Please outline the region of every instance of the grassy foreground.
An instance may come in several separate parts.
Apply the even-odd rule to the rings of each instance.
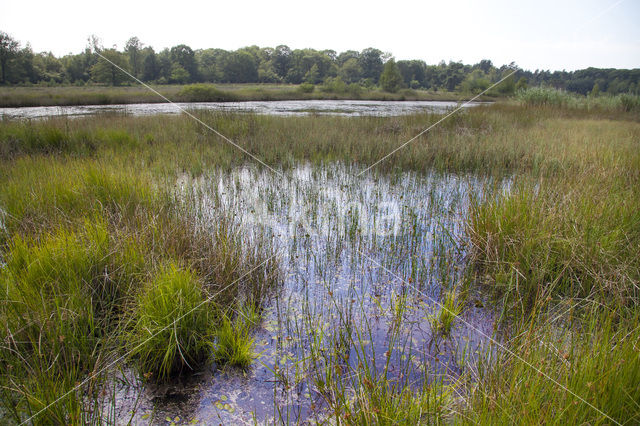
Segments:
[[[220,329],[225,327],[228,308],[242,301],[257,310],[266,294],[280,282],[277,256],[270,244],[247,240],[224,211],[217,211],[211,225],[203,227],[197,200],[174,192],[175,171],[153,173],[125,161],[132,148],[121,145],[109,160],[98,155],[88,156],[82,153],[35,155],[3,160],[2,188],[2,267],[0,275],[2,286],[2,346],[0,358],[2,369],[2,421],[20,423],[35,415],[34,424],[77,424],[112,421],[101,405],[105,380],[126,362],[147,380],[162,381],[200,369],[210,358]]]
[[[177,198],[173,188],[178,174],[201,175],[213,167],[231,168],[248,160],[187,117],[153,117],[99,116],[92,118],[0,123],[0,204],[3,212],[1,281],[3,294],[2,396],[6,416],[16,421],[27,417],[123,352],[123,341],[144,342],[131,361],[141,373],[159,380],[189,370],[209,356],[241,365],[247,363],[248,327],[238,324],[221,309],[199,309],[204,299],[223,306],[244,298],[252,283],[278,284],[278,265],[270,260],[273,248],[243,239],[222,210],[213,230],[199,227],[197,200]],[[431,170],[511,176],[511,190],[506,194],[488,187],[482,199],[473,199],[466,225],[469,250],[469,282],[492,294],[506,330],[505,348],[481,360],[457,386],[455,399],[446,386],[435,386],[415,394],[365,376],[351,399],[344,396],[332,410],[345,423],[439,422],[497,424],[638,423],[640,417],[640,330],[637,326],[640,279],[640,122],[636,110],[626,112],[607,107],[587,109],[565,104],[533,104],[523,101],[476,108],[455,116],[381,164],[372,174]],[[290,118],[198,112],[200,118],[269,164],[286,168],[302,160],[318,164],[339,161],[369,165],[440,117],[426,114],[392,118],[290,117]],[[37,418],[36,423],[82,423],[106,416],[75,392]],[[185,314],[185,327],[147,342],[145,331]],[[97,393],[97,382],[86,383],[86,394]],[[205,345],[224,341],[211,352]]]

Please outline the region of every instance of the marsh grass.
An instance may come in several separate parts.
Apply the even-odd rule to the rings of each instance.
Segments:
[[[325,91],[316,90],[309,92],[300,89],[305,85],[271,84],[193,84],[189,85],[155,85],[154,88],[163,95],[175,102],[206,102],[295,100],[310,99],[358,99],[381,100],[441,100],[454,101],[464,99],[464,93],[440,91],[407,90],[394,94],[374,89],[368,89],[356,84],[335,88],[330,87]],[[128,104],[137,103],[160,103],[166,101],[143,86],[124,86],[114,87],[94,85],[94,86],[10,87],[0,88],[0,107],[43,106],[90,105]]]
[[[252,330],[259,324],[260,318],[258,313],[255,308],[249,305],[245,305],[239,308],[235,315],[231,312],[224,313],[220,322],[215,331],[215,339],[213,355],[216,362],[222,365],[227,365],[245,368],[251,365],[252,361],[257,355],[254,350],[254,339],[252,336]]]
[[[428,318],[431,324],[432,329],[435,334],[439,334],[446,337],[450,335],[457,318],[463,311],[464,301],[460,300],[460,297],[457,293],[455,288],[444,292],[441,305],[436,314],[429,314]]]
[[[535,87],[522,90],[516,93],[516,99],[526,105],[539,107],[540,106],[556,108],[594,110],[604,110],[624,112],[640,111],[640,96],[629,94],[590,96],[585,96],[556,89],[541,87]]]
[[[445,383],[443,377],[432,371],[427,360],[412,350],[406,336],[402,319],[410,309],[405,295],[394,296],[395,301],[388,309],[388,319],[390,323],[385,342],[384,361],[376,360],[376,349],[371,346],[373,320],[358,316],[358,310],[362,307],[357,305],[353,308],[336,305],[335,310],[342,324],[350,324],[351,327],[319,328],[311,316],[305,318],[312,327],[309,331],[314,342],[307,357],[302,360],[303,365],[299,367],[301,377],[311,373],[315,386],[315,392],[319,393],[330,409],[319,420],[347,424],[440,424],[452,419],[452,410],[456,404],[457,384],[452,381]],[[291,387],[297,386],[301,379],[287,376],[287,371],[280,370],[276,376],[281,381]],[[390,362],[396,357],[400,359],[399,363]],[[416,377],[417,367],[420,371]]]
[[[632,306],[638,299],[637,283],[640,279],[640,262],[637,255],[640,238],[638,210],[629,207],[640,203],[640,194],[637,189],[638,181],[628,187],[625,181],[631,176],[607,176],[597,183],[588,183],[592,173],[564,181],[543,182],[536,190],[524,184],[515,186],[510,195],[497,197],[484,202],[474,204],[470,215],[469,234],[473,253],[481,269],[490,272],[491,287],[500,295],[515,296],[514,300],[525,307],[532,307],[536,300],[554,296],[588,298],[607,304],[614,303],[621,306]]]
[[[373,377],[369,375],[364,377],[358,387],[354,390],[353,399],[340,410],[336,410],[337,417],[346,424],[352,425],[373,424],[383,425],[412,424],[436,424],[445,423],[451,415],[451,408],[453,404],[452,392],[439,381],[433,381],[420,389],[414,390],[407,386],[397,384],[382,378]]]
[[[194,273],[171,263],[164,265],[154,274],[138,297],[133,316],[134,325],[127,339],[130,347],[130,354],[137,362],[141,371],[159,381],[166,381],[173,375],[200,367],[210,354],[212,327],[212,310],[207,301],[200,283]]]
[[[329,366],[317,372],[331,410],[342,423],[441,421],[449,416],[462,423],[541,423],[605,423],[606,418],[529,367],[534,365],[618,421],[638,420],[638,333],[635,327],[640,277],[637,249],[639,245],[640,129],[636,109],[506,103],[472,109],[455,116],[384,163],[369,178],[398,175],[403,171],[441,171],[508,177],[509,188],[487,186],[482,194],[471,200],[464,241],[468,248],[468,287],[483,283],[503,310],[509,348],[527,362],[501,350],[481,358],[463,398],[449,399],[451,388],[444,384],[412,392],[378,376],[364,374],[346,384],[345,357],[367,339],[357,327],[335,331],[326,355],[318,350],[309,356]],[[264,263],[275,250],[267,238],[247,237],[237,225],[242,220],[218,205],[208,217],[196,187],[175,187],[182,176],[196,178],[214,170],[228,170],[249,160],[185,117],[145,117],[102,116],[76,120],[54,119],[28,123],[0,122],[0,187],[2,272],[4,337],[2,390],[6,411],[17,422],[123,351],[123,335],[142,342],[142,316],[150,327],[173,325],[174,311],[153,300],[171,295],[188,307],[232,283],[206,311],[192,318],[193,332],[177,330],[150,344],[141,372],[163,378],[201,366],[208,354],[203,345],[225,348],[222,358],[244,366],[251,362],[252,328],[236,315],[214,308],[248,301],[259,311],[264,299],[281,280],[278,261]],[[293,117],[289,118],[198,112],[198,116],[269,164],[285,170],[300,161],[320,165],[336,161],[368,166],[439,118],[426,114],[389,118]],[[91,414],[81,395],[73,394],[43,414],[42,423],[72,423]],[[562,322],[547,320],[547,307],[564,299],[576,304],[575,313]],[[453,273],[446,257],[428,261],[444,274]],[[357,227],[344,228],[345,241],[359,242]],[[417,256],[412,241],[400,239],[408,256]],[[343,240],[327,241],[328,250],[339,254]],[[458,296],[448,298],[453,313],[459,309]],[[395,318],[403,322],[403,304],[398,302]],[[454,328],[454,315],[437,322]],[[323,274],[331,274],[329,263],[320,265]],[[407,269],[407,275],[419,279],[417,271]],[[345,311],[342,324],[351,324]],[[97,389],[99,379],[86,392]]]
[[[135,348],[131,365],[138,365],[140,374],[151,373],[153,379],[163,381],[180,373],[202,368],[210,358],[215,310],[207,303],[180,321],[173,322],[210,294],[219,306],[239,298],[259,301],[270,287],[278,284],[277,259],[265,262],[271,255],[272,245],[245,241],[238,225],[221,210],[216,212],[211,226],[205,228],[199,215],[200,208],[193,199],[183,197],[174,186],[176,172],[152,174],[148,169],[133,166],[122,153],[138,149],[137,144],[120,143],[131,139],[119,131],[106,129],[104,133],[114,142],[109,158],[99,158],[85,150],[74,152],[44,149],[33,155],[20,154],[12,161],[4,159],[0,199],[2,225],[0,229],[2,301],[0,316],[3,322],[1,356],[4,374],[2,380],[3,421],[19,422],[51,404],[62,395],[67,395],[33,419],[36,424],[101,422],[113,416],[99,401],[110,388],[107,381],[110,371],[102,369],[114,359]]]
[[[100,352],[108,346],[109,336],[116,326],[114,316],[129,291],[130,281],[119,278],[119,273],[114,267],[113,244],[103,222],[98,219],[94,222],[87,221],[80,231],[72,232],[62,229],[41,236],[39,240],[17,236],[10,242],[6,265],[0,275],[5,290],[1,312],[4,320],[2,362],[7,369],[5,391],[11,389],[14,393],[3,399],[3,403],[14,408],[8,411],[16,422],[25,414],[39,411],[68,391],[100,362]],[[43,413],[36,423],[78,421],[86,415],[83,400],[73,393]]]
[[[469,424],[511,424],[516,418],[519,424],[551,423],[556,424],[609,424],[612,420],[621,424],[636,423],[640,417],[639,407],[640,391],[637,384],[640,379],[640,358],[638,350],[640,335],[637,326],[637,313],[625,318],[621,325],[618,312],[602,312],[600,307],[590,307],[589,314],[574,318],[571,330],[567,331],[567,316],[562,316],[560,322],[556,322],[553,315],[541,315],[533,326],[528,325],[528,331],[511,342],[509,346],[517,356],[504,352],[499,352],[494,364],[485,362],[478,367],[479,376],[474,392],[470,395],[469,404],[460,418],[461,422]],[[562,308],[577,307],[576,302],[567,299]],[[579,309],[573,309],[575,316]]]
[[[461,419],[465,423],[512,423],[515,419],[522,424],[551,423],[573,424],[588,423],[610,423],[610,417],[623,424],[637,421],[640,411],[637,383],[638,353],[637,309],[640,268],[638,253],[640,234],[638,208],[631,207],[640,204],[640,153],[636,122],[615,121],[612,134],[604,131],[601,120],[587,119],[581,114],[579,120],[553,119],[540,122],[538,130],[555,128],[556,144],[537,156],[554,158],[557,172],[541,176],[533,171],[516,173],[509,193],[491,190],[482,198],[473,199],[466,227],[475,282],[492,292],[501,315],[511,330],[508,348],[481,361],[476,385]],[[618,106],[555,105],[554,101],[533,110],[549,109],[564,115],[570,110],[627,110]],[[565,311],[550,311],[550,307],[562,305]],[[549,96],[565,96],[553,92]]]
[[[586,165],[605,165],[628,148],[621,146],[637,135],[636,114],[602,111],[589,111],[542,107],[526,108],[510,103],[473,108],[451,117],[419,141],[411,144],[377,167],[380,171],[433,169],[445,172],[475,172],[500,176],[511,173],[539,176],[555,176],[578,172]],[[239,156],[234,148],[186,116],[158,117],[127,117],[99,116],[80,120],[52,119],[30,124],[8,122],[0,126],[3,158],[8,160],[25,154],[58,153],[116,161],[153,172],[170,170],[173,166],[198,175],[213,165],[229,167],[249,161],[248,157]],[[334,161],[370,165],[438,119],[438,114],[421,114],[398,117],[282,117],[203,111],[193,111],[200,119],[232,139],[266,163],[289,168],[299,161],[309,161],[316,164]],[[46,135],[52,132],[61,133],[62,142],[48,143]],[[614,147],[606,147],[605,140],[614,140]]]

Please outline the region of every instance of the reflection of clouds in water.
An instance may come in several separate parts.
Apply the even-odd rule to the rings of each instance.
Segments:
[[[313,379],[327,367],[341,367],[345,377],[361,374],[358,359],[368,358],[370,367],[381,371],[388,362],[390,379],[419,386],[427,376],[446,374],[454,378],[463,371],[463,361],[474,358],[475,351],[485,349],[487,341],[477,329],[490,336],[494,321],[492,313],[482,307],[468,306],[463,314],[466,323],[458,322],[450,338],[434,344],[428,316],[439,311],[432,299],[439,300],[442,287],[438,273],[444,272],[454,283],[465,272],[456,258],[447,259],[455,268],[439,265],[438,261],[463,233],[462,225],[470,194],[481,196],[486,179],[450,175],[405,173],[394,175],[353,177],[361,170],[354,166],[333,165],[321,167],[303,165],[284,171],[284,178],[253,166],[240,167],[229,172],[217,170],[195,180],[182,175],[177,182],[178,193],[199,199],[200,216],[204,226],[215,220],[219,209],[227,210],[250,233],[258,228],[268,231],[283,248],[285,273],[282,289],[264,309],[262,326],[255,331],[256,350],[260,355],[245,376],[210,369],[189,389],[196,404],[177,405],[153,397],[149,392],[140,404],[141,414],[154,409],[164,418],[197,419],[205,423],[266,422],[278,415],[275,408],[286,410],[293,422],[322,419],[322,398]],[[419,293],[406,286],[397,277],[411,277]],[[292,385],[274,377],[276,366]],[[309,363],[311,351],[319,355],[319,364]],[[406,306],[399,317],[395,310],[400,304]],[[375,262],[368,260],[358,252],[366,252]],[[361,340],[352,340],[358,332]]]
[[[388,179],[361,178],[354,186],[350,171],[343,166],[335,167],[329,172],[313,172],[312,166],[306,165],[288,171],[285,180],[251,167],[243,167],[231,175],[221,174],[216,177],[213,186],[222,204],[228,209],[235,211],[242,207],[241,222],[248,227],[259,225],[269,228],[290,238],[300,230],[308,234],[325,237],[337,232],[341,237],[354,232],[367,237],[382,237],[397,236],[406,218],[407,210],[431,211],[438,208],[438,216],[454,222],[461,221],[458,205],[466,205],[469,193],[481,190],[482,182],[475,178],[462,178],[450,176],[445,179],[437,175],[422,177],[407,173],[400,182],[393,183]]]

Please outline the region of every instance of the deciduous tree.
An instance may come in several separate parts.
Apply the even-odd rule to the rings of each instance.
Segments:
[[[99,57],[98,61],[91,69],[91,76],[93,80],[97,82],[115,86],[120,84],[130,78],[117,67],[127,70],[128,66],[126,58],[120,53],[114,49],[106,49],[100,52],[103,57]],[[118,67],[114,66],[113,64],[117,65]]]
[[[399,69],[393,58],[387,61],[384,65],[383,73],[380,76],[380,84],[383,90],[389,92],[394,93],[398,91],[403,85],[403,79]]]
[[[8,71],[8,67],[12,59],[17,55],[19,47],[19,42],[12,38],[11,36],[4,32],[0,31],[0,66],[1,70],[0,75],[0,84],[6,84],[6,78]]]
[[[141,50],[143,45],[137,37],[131,37],[126,43],[124,51],[127,53],[132,74],[137,77],[141,76],[140,75],[141,69]]]

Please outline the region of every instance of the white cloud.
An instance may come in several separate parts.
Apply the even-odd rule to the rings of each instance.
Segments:
[[[640,47],[637,42],[628,42],[640,38],[640,4],[632,0],[620,2],[591,0],[562,2],[546,1],[511,2],[498,0],[488,2],[396,1],[329,1],[306,3],[297,1],[173,2],[162,1],[142,2],[117,0],[106,3],[90,3],[74,0],[65,3],[35,0],[30,2],[14,1],[3,5],[0,28],[24,43],[30,41],[35,51],[52,51],[58,55],[83,50],[88,35],[95,34],[102,38],[106,47],[116,44],[121,48],[130,36],[136,35],[145,43],[158,49],[184,43],[194,48],[216,47],[234,49],[247,45],[272,46],[286,44],[293,48],[313,47],[319,49],[329,48],[339,51],[372,47],[391,52],[399,59],[417,58],[433,64],[443,60],[459,60],[472,64],[486,57],[498,65],[514,61],[524,68],[573,69],[587,66],[606,67],[640,67]]]

